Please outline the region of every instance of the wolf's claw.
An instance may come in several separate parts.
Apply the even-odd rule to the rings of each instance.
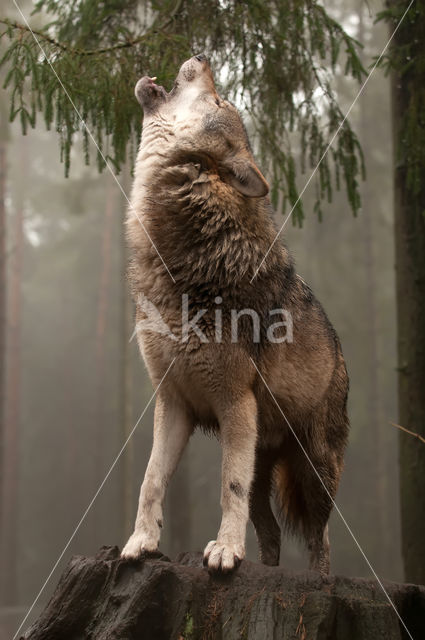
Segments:
[[[237,568],[240,564],[245,555],[245,550],[243,545],[239,544],[228,544],[217,541],[210,541],[205,549],[204,553],[203,562],[210,572],[221,572],[225,573],[230,572]]]
[[[121,557],[127,559],[138,559],[144,552],[151,553],[158,551],[158,543],[149,538],[144,532],[134,532],[131,536],[121,552]]]

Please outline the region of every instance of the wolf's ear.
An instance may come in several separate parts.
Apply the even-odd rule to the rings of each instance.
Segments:
[[[222,163],[219,167],[219,173],[222,180],[236,189],[243,195],[249,197],[262,197],[268,194],[269,189],[269,185],[255,164],[246,159],[237,158],[233,158]]]

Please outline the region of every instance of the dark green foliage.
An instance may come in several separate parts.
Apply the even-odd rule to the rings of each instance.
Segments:
[[[302,202],[298,202],[297,173],[315,167],[343,119],[332,85],[332,75],[337,65],[345,65],[345,73],[360,82],[364,71],[356,51],[358,46],[315,0],[251,0],[242,3],[236,0],[176,0],[167,2],[124,0],[59,2],[55,0],[39,0],[34,11],[54,19],[36,34],[46,55],[107,159],[118,171],[125,160],[128,146],[133,150],[141,130],[141,112],[133,96],[133,88],[140,75],[155,75],[168,90],[182,61],[194,53],[202,51],[209,56],[224,93],[249,115],[253,130],[251,135],[263,167],[272,179],[272,197],[276,202],[279,191],[284,193],[282,208],[297,203],[293,217],[300,225],[303,218]],[[87,132],[31,34],[24,26],[2,19],[2,34],[10,41],[0,63],[9,67],[5,84],[11,91],[11,120],[19,115],[24,133],[28,125],[35,126],[36,113],[42,113],[49,129],[53,124],[60,133],[62,158],[69,173],[71,147],[77,133],[82,134],[87,163],[89,159],[89,142]],[[346,121],[316,174],[316,212],[321,216],[321,201],[331,199],[333,188],[344,182],[353,213],[360,207],[358,184],[364,166],[358,139]],[[99,171],[105,166],[98,152]]]

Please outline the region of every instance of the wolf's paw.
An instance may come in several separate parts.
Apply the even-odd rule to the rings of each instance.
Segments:
[[[158,541],[149,536],[145,532],[135,531],[131,536],[121,552],[121,557],[125,559],[137,559],[144,553],[152,553],[158,551]]]
[[[210,572],[221,572],[225,573],[230,572],[237,568],[245,555],[245,549],[243,544],[231,544],[213,540],[209,542],[204,551],[203,562]]]

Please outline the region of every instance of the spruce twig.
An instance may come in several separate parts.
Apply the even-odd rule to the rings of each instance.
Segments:
[[[72,47],[53,38],[44,32],[30,28],[23,24],[5,18],[1,18],[0,23],[21,31],[36,35],[39,39],[52,45],[63,51],[76,56],[93,56],[100,55],[123,49],[133,47],[145,41],[157,32],[164,30],[171,20],[164,22],[164,24],[157,27],[142,35],[135,39],[129,40],[107,47],[97,49],[87,50]]]
[[[396,423],[390,422],[391,425],[415,437],[421,441],[421,442],[425,443],[425,438],[419,434],[408,429]]]

